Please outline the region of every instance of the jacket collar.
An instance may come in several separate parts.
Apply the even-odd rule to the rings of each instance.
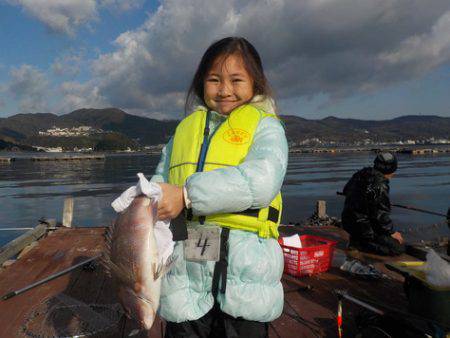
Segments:
[[[276,109],[274,100],[270,97],[262,95],[255,95],[249,103],[258,109],[262,110],[266,113],[271,114],[276,114]],[[200,105],[196,107],[195,107],[194,111],[201,110],[207,111],[207,107]],[[212,111],[214,116],[215,115],[219,115],[218,116],[226,118],[226,116],[214,111]]]

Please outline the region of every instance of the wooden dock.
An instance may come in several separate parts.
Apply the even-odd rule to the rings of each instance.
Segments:
[[[360,259],[373,262],[377,268],[390,275],[393,279],[369,280],[357,279],[336,268],[331,268],[328,272],[308,277],[297,278],[284,276],[285,305],[282,316],[270,324],[270,338],[327,337],[337,337],[336,315],[338,302],[334,289],[346,289],[352,295],[378,306],[387,306],[407,312],[407,300],[403,290],[403,277],[386,269],[383,264],[386,259],[372,255],[363,255],[357,253],[349,253],[356,256]],[[69,300],[69,305],[78,304],[115,309],[119,301],[113,291],[112,282],[99,264],[91,264],[89,269],[81,268],[9,299],[0,301],[0,317],[1,337],[37,337],[44,332],[56,332],[70,325],[67,319],[51,320],[45,314],[53,311],[54,307]],[[0,270],[0,297],[9,292],[19,289],[59,271],[99,254],[104,250],[104,228],[61,228],[49,232],[17,260]],[[338,251],[346,248],[346,235],[341,229],[330,227],[311,227],[305,228],[282,226],[279,231],[287,233],[317,234],[338,241]],[[98,332],[91,337],[126,337],[138,324],[121,315],[117,321],[106,330]],[[361,307],[344,301],[343,308],[343,328],[345,337],[353,337],[357,332],[356,315],[362,312]],[[164,322],[158,318],[150,332],[141,332],[133,337],[163,337]],[[400,256],[394,260],[412,260],[412,257]]]

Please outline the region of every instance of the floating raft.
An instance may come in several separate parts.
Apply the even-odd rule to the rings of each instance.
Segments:
[[[10,157],[0,157],[0,163],[10,163],[17,160],[21,160],[42,161],[69,161],[92,160],[105,160],[105,155],[101,154],[96,155],[66,155],[44,156],[32,156]]]
[[[80,160],[103,160],[105,159],[105,155],[63,155],[61,156],[34,156],[30,158],[33,161],[61,161]]]
[[[56,332],[78,324],[55,315],[54,308],[89,307],[84,316],[90,316],[92,309],[104,308],[109,311],[111,322],[107,329],[97,331],[94,337],[127,337],[138,324],[122,315],[117,315],[118,300],[114,292],[112,282],[100,265],[93,263],[90,269],[79,268],[65,275],[6,300],[0,300],[0,317],[1,337],[38,337],[41,332]],[[283,280],[285,300],[283,315],[269,325],[270,338],[281,337],[289,338],[306,337],[337,337],[336,315],[338,302],[334,289],[348,290],[351,295],[376,305],[383,305],[407,312],[407,300],[403,290],[403,276],[385,269],[384,262],[388,259],[377,256],[349,252],[359,259],[372,262],[377,268],[390,275],[393,279],[369,280],[357,279],[333,267],[327,272],[307,277],[297,278],[284,275]],[[96,228],[60,228],[50,231],[17,259],[0,271],[0,296],[19,289],[101,253],[104,249],[104,227]],[[280,231],[286,234],[298,233],[305,234],[315,234],[338,241],[337,250],[343,250],[346,246],[346,233],[340,229],[333,227],[307,227],[281,226]],[[351,337],[358,333],[354,317],[363,310],[359,306],[344,301],[343,310],[343,327],[345,336]],[[163,337],[164,323],[161,319],[157,319],[150,332],[141,332],[133,337]],[[403,255],[390,260],[414,260],[411,256]]]
[[[7,157],[0,157],[0,163],[9,163],[15,160],[15,158]]]

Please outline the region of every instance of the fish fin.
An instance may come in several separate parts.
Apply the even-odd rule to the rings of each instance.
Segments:
[[[106,271],[110,271],[110,266],[109,266],[111,261],[110,260],[110,256],[105,253],[104,253],[99,257],[98,261],[100,264]]]
[[[113,262],[111,261],[110,257],[106,255],[102,255],[100,259],[100,263],[105,269],[105,271],[108,276],[112,276],[116,277],[125,284],[130,285],[134,285],[134,276],[128,272],[124,272],[128,270],[126,270],[122,268]]]
[[[105,244],[104,252],[100,259],[100,263],[104,268],[107,275],[111,277],[113,276],[115,277],[124,283],[129,285],[133,285],[136,278],[135,274],[133,269],[130,269],[121,265],[118,265],[111,260],[111,256],[112,252],[111,249],[114,236],[115,228],[117,221],[115,222],[111,222],[109,226],[105,230],[104,234]]]
[[[105,273],[108,277],[111,277],[111,273],[109,265],[109,261],[108,263],[103,257],[102,255],[99,259],[99,262],[101,266],[102,266]]]
[[[135,278],[127,271],[126,273],[124,269],[123,269],[114,263],[112,263],[111,266],[111,273],[116,277],[123,283],[127,285],[134,285]]]
[[[106,228],[104,233],[105,243],[110,246],[111,244],[114,231],[115,227],[115,222],[111,222],[111,224]]]
[[[99,259],[100,264],[104,268],[105,272],[108,277],[112,277],[112,270],[117,271],[117,269],[112,267],[115,264],[110,260],[111,255],[112,239],[115,227],[115,222],[111,222],[109,226],[107,227],[106,228],[104,234],[103,233],[105,244],[103,253]]]
[[[111,249],[113,233],[114,233],[115,223],[112,222],[105,230],[104,234],[105,246],[104,255],[102,256],[109,257],[111,256]]]
[[[172,267],[177,258],[177,256],[171,255],[166,261],[163,265],[162,261],[155,270],[154,268],[155,273],[154,274],[154,280],[156,280],[161,277],[169,271]]]

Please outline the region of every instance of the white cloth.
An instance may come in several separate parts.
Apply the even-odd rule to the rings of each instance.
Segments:
[[[450,287],[450,264],[439,256],[433,249],[430,249],[426,256],[426,263],[422,267],[426,274],[426,278],[427,282],[434,286],[441,287]]]
[[[126,190],[110,204],[117,213],[122,212],[130,205],[135,197],[143,194],[151,199],[153,203],[157,203],[162,197],[162,192],[161,188],[157,183],[149,182],[142,173],[138,173],[137,175],[139,179],[137,185],[131,187]],[[169,228],[170,222],[169,220],[157,220],[154,225],[154,233],[158,251],[158,255],[163,265],[172,254],[175,242],[174,244],[172,233]]]
[[[294,234],[294,235],[287,237],[282,237],[282,240],[284,245],[296,248],[302,248],[302,245],[300,237],[298,234]]]

